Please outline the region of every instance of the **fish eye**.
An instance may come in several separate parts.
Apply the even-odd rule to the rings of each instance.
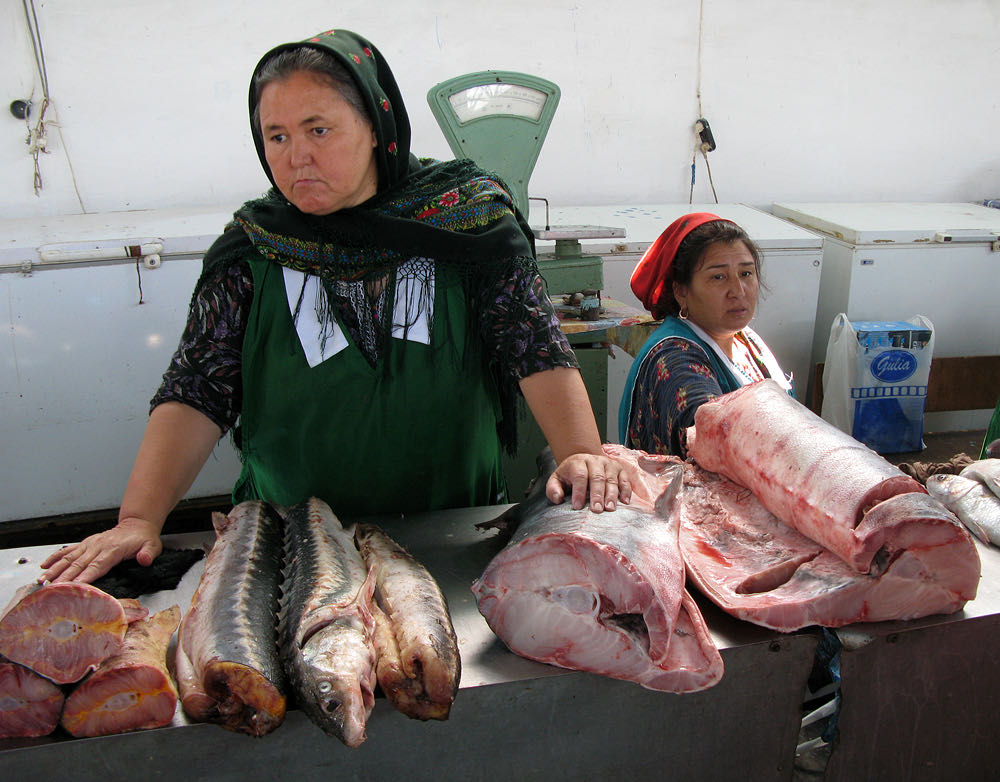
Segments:
[[[318,689],[322,693],[326,693],[331,691],[332,687],[331,683],[327,681],[323,681],[319,683]]]

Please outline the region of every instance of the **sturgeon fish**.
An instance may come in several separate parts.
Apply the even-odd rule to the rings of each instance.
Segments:
[[[404,549],[375,525],[356,525],[355,537],[367,567],[376,574],[374,601],[372,610],[375,621],[375,644],[377,656],[377,680],[382,691],[397,710],[413,719],[447,719],[459,685],[461,666],[457,640],[445,597],[431,574]]]
[[[539,461],[540,475],[527,499],[505,517],[518,525],[506,547],[496,555],[472,587],[479,609],[493,631],[517,654],[538,661],[631,681],[650,689],[677,693],[703,690],[720,681],[724,666],[697,606],[684,587],[685,574],[678,543],[682,466],[672,457],[654,457],[618,446],[604,445],[607,454],[638,466],[642,480],[633,489],[631,503],[598,515],[587,508],[575,511],[569,503],[551,506],[544,494],[545,479],[556,466],[549,451]]]
[[[50,680],[21,665],[0,659],[0,738],[35,737],[47,735],[53,731],[59,723],[64,701],[62,689]]]
[[[689,576],[700,591],[727,612],[738,618],[785,633],[813,625],[836,627],[859,621],[901,620],[955,612],[976,594],[979,579],[978,556],[973,542],[947,510],[927,494],[905,493],[878,504],[864,519],[875,524],[880,514],[901,514],[952,532],[950,539],[931,546],[917,545],[897,553],[878,576],[860,573],[841,558],[772,515],[751,492],[723,476],[688,463],[685,472],[680,541]]]
[[[375,670],[374,621],[371,613],[374,573],[367,572],[351,532],[345,531],[328,505],[318,498],[310,498],[285,512],[286,567],[279,624],[280,647],[284,664],[294,689],[297,705],[326,733],[337,737],[349,747],[358,747],[365,739],[365,725],[374,705]]]
[[[184,711],[195,721],[216,722],[228,729],[260,737],[280,726],[285,714],[284,676],[277,651],[276,628],[282,561],[282,533],[280,520],[263,501],[246,501],[235,506],[228,515],[212,514],[217,538],[206,559],[204,570],[189,609],[180,624],[176,654],[177,682]]]
[[[67,698],[61,719],[62,726],[74,737],[91,737],[166,726],[173,720],[177,703],[177,690],[165,664],[169,642],[180,621],[180,607],[172,606],[145,619],[130,624],[121,650],[115,655],[103,661],[99,667],[76,686]]]
[[[904,514],[883,515],[877,524],[864,524],[865,514],[879,503],[901,493],[926,493],[923,486],[858,441],[834,427],[788,395],[772,380],[764,380],[737,389],[698,407],[693,428],[687,431],[689,454],[703,469],[722,474],[750,490],[771,513],[842,558],[859,572],[876,574],[887,565],[890,554],[918,542],[929,544],[948,538],[953,531],[933,520],[910,519]]]
[[[91,670],[120,649],[133,609],[131,605],[125,606],[118,600],[92,585],[74,582],[59,582],[43,585],[33,583],[20,588],[0,619],[0,655],[25,666],[58,684],[66,684],[78,681]]]

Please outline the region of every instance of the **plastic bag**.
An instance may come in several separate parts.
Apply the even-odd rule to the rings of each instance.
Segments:
[[[933,326],[926,316],[916,315],[904,321],[849,321],[845,313],[839,313],[832,323],[823,374],[823,401],[821,415],[827,421],[879,453],[913,452],[923,449],[923,419],[934,338]]]

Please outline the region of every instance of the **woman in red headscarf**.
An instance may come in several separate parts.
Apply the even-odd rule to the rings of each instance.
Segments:
[[[702,403],[755,381],[771,377],[791,393],[791,385],[763,340],[747,326],[755,315],[760,285],[760,251],[739,225],[710,213],[692,213],[678,219],[650,246],[632,274],[631,288],[647,309],[663,322],[642,347],[630,371],[619,410],[619,431],[623,445],[653,453],[686,454],[684,431],[694,423],[694,413]]]

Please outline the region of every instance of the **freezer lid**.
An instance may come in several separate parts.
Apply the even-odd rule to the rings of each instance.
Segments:
[[[200,256],[223,231],[234,210],[217,207],[181,208],[98,213],[0,220],[0,267],[26,263],[38,263],[41,259],[39,249],[62,244],[70,250],[80,247],[100,247],[133,243],[151,239],[162,240],[161,256]]]
[[[933,243],[951,240],[989,242],[994,234],[1000,234],[1000,211],[977,204],[965,203],[773,203],[772,210],[775,215],[794,222],[802,226],[855,245],[870,245],[900,243]]]
[[[792,249],[821,250],[823,237],[759,209],[743,204],[695,204],[616,205],[553,207],[550,211],[550,223],[553,227],[561,224],[582,225],[600,225],[625,228],[625,239],[582,241],[583,252],[604,254],[642,253],[671,222],[685,214],[696,212],[710,212],[735,222],[744,228],[752,239],[764,250]],[[537,209],[532,212],[532,227],[539,228],[544,224],[543,210]],[[537,241],[539,253],[551,249],[552,242]]]

